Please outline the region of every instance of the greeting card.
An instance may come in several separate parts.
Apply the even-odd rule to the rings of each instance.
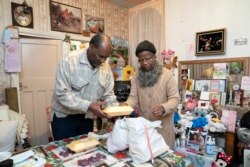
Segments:
[[[222,110],[222,114],[221,121],[226,124],[227,127],[227,131],[234,132],[235,132],[236,120],[237,116],[237,112],[235,111],[226,110]]]
[[[220,92],[220,80],[211,80],[210,85],[210,91],[213,92]]]
[[[186,90],[191,91],[194,89],[194,80],[192,79],[188,79],[186,82]]]
[[[209,99],[210,97],[210,103],[212,104],[219,105],[220,103],[220,92],[210,92],[209,97],[210,95]]]
[[[214,63],[214,66],[213,79],[226,79],[226,78],[228,74],[227,68],[227,64],[225,63]]]

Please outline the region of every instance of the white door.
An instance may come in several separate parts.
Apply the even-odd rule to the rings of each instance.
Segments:
[[[28,121],[29,134],[31,137],[31,144],[32,146],[44,144],[48,143],[48,138],[50,135],[49,130],[49,126],[46,113],[46,107],[50,105],[52,93],[53,93],[56,68],[62,53],[62,45],[60,40],[38,39],[20,38],[21,56],[21,67],[22,67],[20,75],[20,95],[21,111],[26,117]]]

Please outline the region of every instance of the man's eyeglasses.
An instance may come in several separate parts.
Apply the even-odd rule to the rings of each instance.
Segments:
[[[154,56],[152,57],[140,59],[138,59],[138,62],[141,63],[147,62],[151,62],[155,57]]]

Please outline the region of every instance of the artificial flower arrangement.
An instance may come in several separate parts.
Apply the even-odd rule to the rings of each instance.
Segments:
[[[177,63],[178,57],[174,55],[175,53],[176,52],[170,49],[167,50],[169,51],[164,50],[161,52],[162,58],[163,63],[164,67],[168,68],[170,70],[176,68],[177,68]]]

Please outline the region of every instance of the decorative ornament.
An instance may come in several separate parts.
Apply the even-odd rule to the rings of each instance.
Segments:
[[[80,49],[84,49],[85,47],[85,45],[83,41],[82,41],[80,45]]]
[[[212,163],[212,167],[228,167],[231,163],[232,158],[229,154],[229,156],[222,152],[219,152],[217,155],[216,160]]]
[[[69,43],[71,43],[71,36],[69,35],[65,35],[65,37],[63,41]]]

